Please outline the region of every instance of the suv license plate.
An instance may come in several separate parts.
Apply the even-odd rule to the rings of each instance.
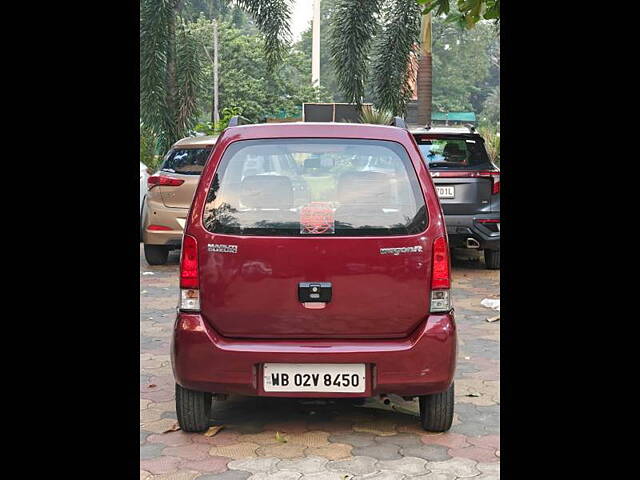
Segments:
[[[366,381],[366,373],[365,364],[299,364],[265,363],[263,367],[263,384],[265,392],[320,392],[343,393],[365,393]]]
[[[454,198],[455,196],[455,190],[453,186],[436,186],[437,193],[440,198]]]

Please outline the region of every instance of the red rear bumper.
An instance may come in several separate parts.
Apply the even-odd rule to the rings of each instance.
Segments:
[[[220,393],[229,393],[245,395],[303,397],[372,396],[383,393],[392,393],[400,395],[422,395],[445,391],[452,382],[455,370],[457,347],[456,327],[453,314],[431,315],[407,338],[391,340],[252,340],[224,338],[208,325],[199,314],[178,313],[171,350],[173,371],[177,383],[188,389]],[[280,363],[365,363],[367,367],[367,387],[364,393],[338,394],[316,393],[281,393],[263,392],[261,364],[269,362]]]

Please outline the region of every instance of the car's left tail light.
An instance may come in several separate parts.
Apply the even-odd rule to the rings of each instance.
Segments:
[[[432,251],[432,266],[431,291],[430,312],[437,313],[447,312],[451,310],[450,289],[451,284],[450,277],[450,263],[448,247],[445,237],[437,237],[434,241]]]
[[[180,268],[180,309],[188,311],[200,311],[199,282],[198,246],[196,238],[190,235],[185,234],[183,238],[182,244]]]

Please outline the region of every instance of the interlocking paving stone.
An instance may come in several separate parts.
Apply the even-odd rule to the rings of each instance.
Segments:
[[[309,474],[306,474],[301,477],[301,480],[353,480],[354,476],[346,472],[332,472],[327,471],[323,472]]]
[[[438,472],[432,472],[425,475],[421,475],[410,477],[413,480],[456,480],[457,478],[455,474]],[[472,478],[476,479],[479,477],[474,477]]]
[[[466,478],[475,476],[481,473],[476,466],[477,462],[464,458],[454,458],[449,460],[436,462],[427,462],[427,469],[436,472],[448,473],[456,475],[458,477]]]
[[[375,458],[379,460],[389,460],[401,458],[403,457],[399,454],[399,446],[391,444],[385,445],[375,444],[370,446],[354,448],[352,451],[352,455],[357,456],[367,456]]]
[[[480,470],[482,473],[499,475],[500,471],[500,464],[498,463],[491,463],[479,462],[476,466],[478,470]]]
[[[468,458],[480,462],[489,462],[497,460],[495,453],[495,449],[472,446],[467,448],[457,449],[450,449],[449,454],[453,457],[459,457]]]
[[[178,431],[163,433],[165,434],[155,434],[147,436],[147,442],[152,443],[159,443],[163,444],[167,446],[177,446],[184,445],[192,443],[192,435],[179,430]]]
[[[381,436],[394,435],[398,432],[396,430],[397,422],[390,419],[380,418],[382,419],[375,419],[371,421],[367,421],[355,424],[353,427],[354,430],[358,432],[372,433]]]
[[[448,448],[444,446],[435,444],[425,445],[410,447],[404,447],[399,451],[403,456],[418,457],[430,461],[440,461],[449,459],[455,455],[448,453]]]
[[[279,471],[288,470],[301,473],[306,474],[324,471],[328,460],[321,457],[312,456],[293,460],[281,460],[276,466]]]
[[[251,475],[252,473],[238,470],[228,470],[222,473],[214,474],[207,474],[196,477],[196,480],[247,480]]]
[[[434,444],[445,446],[451,448],[462,448],[466,447],[471,446],[468,442],[466,436],[458,433],[447,432],[442,434],[432,435],[421,435],[420,439],[422,443],[427,445]]]
[[[353,448],[351,445],[345,444],[333,443],[329,445],[324,447],[311,447],[306,449],[306,454],[318,456],[326,458],[330,460],[338,460],[348,458],[352,456],[351,452]]]
[[[209,445],[198,445],[188,444],[186,445],[171,447],[167,447],[161,452],[165,455],[168,455],[178,457],[189,460],[201,460],[206,459],[209,455]]]
[[[378,443],[388,445],[395,445],[399,447],[406,447],[419,446],[421,443],[419,437],[413,434],[401,433],[391,436],[381,436],[375,437],[375,442]]]
[[[140,470],[140,480],[149,480],[151,477],[151,473],[143,470]]]
[[[299,473],[287,471],[281,471],[273,473],[258,473],[250,476],[248,480],[299,480],[303,476]]]
[[[399,472],[408,475],[415,475],[428,473],[428,469],[426,469],[427,461],[421,458],[413,457],[404,457],[398,460],[378,461],[377,466],[380,470],[387,470]]]
[[[360,476],[356,476],[353,480],[402,480],[407,477],[403,473],[385,470],[384,470],[370,474]]]
[[[157,474],[168,473],[172,472],[177,471],[177,466],[181,463],[181,458],[166,456],[162,456],[157,458],[147,459],[140,459],[140,468],[153,474]]]
[[[228,457],[234,459],[239,459],[256,456],[256,450],[261,446],[254,443],[234,443],[236,444],[213,446],[209,451],[209,455],[215,456]]]
[[[193,480],[200,474],[196,471],[188,470],[180,470],[180,471],[152,476],[152,480]]]
[[[185,461],[180,465],[184,468],[201,472],[206,472],[219,473],[224,472],[227,468],[227,463],[229,462],[229,458],[217,457],[211,457],[201,460],[189,461]]]
[[[148,444],[140,447],[140,459],[148,459],[155,458],[160,456],[162,451],[166,447],[163,445]]]
[[[252,473],[267,472],[273,472],[277,470],[276,466],[280,459],[271,457],[262,457],[258,458],[253,458],[230,461],[227,466],[231,470],[241,470],[248,471]]]
[[[303,456],[306,448],[304,445],[299,445],[287,443],[281,443],[277,445],[271,445],[259,447],[256,452],[260,456],[274,457],[284,459],[298,458]]]
[[[375,435],[370,433],[354,432],[348,433],[339,433],[331,435],[328,439],[330,442],[337,443],[353,445],[355,447],[365,447],[373,444],[375,439]],[[389,438],[394,438],[392,437],[386,437]]]
[[[372,473],[376,471],[375,465],[377,460],[373,458],[365,456],[356,456],[349,459],[328,462],[326,466],[328,470],[348,472],[353,475],[363,475],[368,473]]]
[[[314,431],[309,431],[307,432],[286,434],[285,437],[286,441],[291,444],[302,445],[306,447],[320,447],[329,445],[328,436],[330,435],[326,432]]]

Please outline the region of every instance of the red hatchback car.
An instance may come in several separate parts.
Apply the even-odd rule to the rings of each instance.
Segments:
[[[432,181],[412,136],[405,128],[357,124],[299,123],[234,126],[223,131],[201,176],[185,227],[180,266],[180,301],[172,345],[172,365],[176,383],[176,402],[179,425],[186,432],[206,430],[213,398],[223,398],[228,394],[287,397],[369,397],[391,393],[408,398],[419,397],[422,426],[429,431],[449,430],[453,416],[457,335],[450,295],[450,260],[444,218]]]

